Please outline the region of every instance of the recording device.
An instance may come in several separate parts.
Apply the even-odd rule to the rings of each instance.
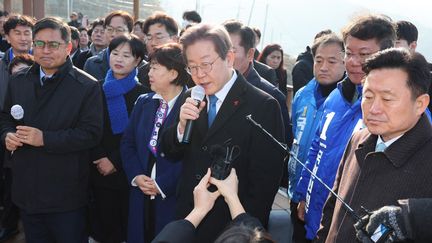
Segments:
[[[230,173],[232,167],[232,163],[240,154],[240,147],[236,145],[232,146],[231,143],[231,139],[229,139],[222,145],[217,144],[210,147],[210,155],[212,160],[211,167],[211,176],[216,179],[221,180],[226,179]]]
[[[255,127],[259,129],[277,144],[278,144],[280,149],[287,153],[295,159],[297,163],[298,163],[306,170],[311,174],[312,178],[316,179],[321,184],[334,196],[342,203],[342,205],[353,218],[358,222],[362,222],[362,230],[365,234],[369,236],[372,242],[379,243],[384,243],[393,231],[393,229],[389,226],[384,224],[380,224],[373,234],[368,234],[365,228],[367,224],[368,220],[366,221],[361,217],[335,192],[325,183],[323,182],[321,178],[317,176],[315,172],[311,171],[306,165],[299,160],[293,152],[289,149],[287,145],[280,142],[277,139],[258,123],[253,119],[251,114],[246,116],[246,119],[252,123]],[[362,206],[362,209],[369,215],[372,213]]]
[[[205,95],[205,91],[203,87],[198,85],[197,85],[193,87],[191,93],[191,98],[198,102],[197,108],[200,104],[203,99],[204,99]],[[193,126],[193,120],[187,120],[183,137],[182,142],[182,143],[189,144]]]
[[[20,105],[16,104],[11,107],[11,109],[10,113],[13,118],[20,124],[23,122],[24,112],[23,108]]]

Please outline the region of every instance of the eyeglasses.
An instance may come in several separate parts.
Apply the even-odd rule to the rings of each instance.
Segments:
[[[46,45],[47,46],[49,50],[58,50],[61,45],[65,44],[67,43],[62,43],[55,41],[49,41],[47,42],[39,40],[35,40],[34,42],[33,40],[33,46],[38,49],[44,49]]]
[[[115,32],[116,33],[122,33],[126,32],[126,29],[119,27],[120,28],[106,27],[105,30],[106,32],[111,33]]]
[[[155,40],[155,41],[159,41],[170,37],[170,35],[157,34],[154,36],[150,35],[146,35],[145,37],[145,41],[148,42]]]
[[[209,62],[204,62],[199,65],[191,66],[187,66],[186,70],[189,74],[193,75],[197,75],[198,71],[199,68],[202,72],[207,74],[208,73],[212,70],[212,66],[216,61],[219,57],[218,55],[214,60],[215,61]]]

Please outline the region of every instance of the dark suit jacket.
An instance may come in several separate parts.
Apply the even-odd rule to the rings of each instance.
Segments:
[[[432,197],[432,179],[431,175],[432,167],[432,127],[427,117],[424,113],[415,126],[392,144],[383,152],[374,152],[378,135],[371,135],[367,129],[363,129],[355,133],[347,146],[338,171],[333,189],[360,215],[364,212],[363,207],[371,211],[376,210],[386,205],[397,205],[397,199]],[[353,225],[356,221],[335,197],[330,196],[324,206],[322,222],[322,229],[318,232],[319,242],[356,242],[356,236]]]
[[[153,130],[156,113],[159,105],[159,100],[152,99],[155,93],[149,93],[139,97],[131,115],[129,124],[124,133],[121,145],[121,154],[123,161],[123,167],[128,179],[128,184],[130,185],[135,176],[143,174],[150,177],[151,173],[148,168],[151,151],[149,150],[148,145]],[[175,216],[175,202],[176,204],[175,192],[181,169],[181,162],[167,159],[161,151],[159,142],[158,149],[158,155],[156,159],[156,181],[161,189],[167,197],[164,200],[159,194],[155,199],[154,203],[155,217],[155,222],[151,222],[155,225],[156,234],[167,224],[173,220]],[[144,242],[144,233],[145,223],[144,219],[151,216],[144,214],[149,210],[145,208],[145,199],[148,198],[138,187],[131,187],[129,202],[128,235],[128,242]],[[182,100],[183,92],[177,100],[174,106],[165,120],[159,132],[159,136],[166,128],[175,123],[178,115]]]
[[[38,147],[27,145],[18,148],[13,154],[11,160],[13,180],[12,185],[12,196],[13,202],[27,213],[44,213],[63,212],[80,208],[86,205],[88,201],[88,182],[90,155],[90,149],[99,143],[102,133],[103,116],[102,111],[102,97],[98,83],[86,73],[74,67],[69,57],[66,62],[52,78],[48,79],[41,88],[40,81],[40,68],[37,64],[13,77],[10,82],[3,112],[0,116],[0,133],[4,142],[5,135],[9,132],[15,132],[15,128],[18,122],[13,119],[10,114],[11,107],[16,104],[21,105],[24,111],[24,119],[19,123],[40,129],[43,133],[44,146]]]
[[[84,70],[84,66],[86,61],[91,57],[93,56],[91,50],[90,52],[90,49],[86,51],[81,51],[77,57],[75,62],[74,63],[75,67],[76,67],[80,69]]]
[[[238,191],[239,197],[247,212],[260,220],[263,224],[267,225],[269,213],[282,175],[283,161],[284,155],[273,142],[244,118],[249,114],[280,141],[284,141],[283,126],[279,105],[276,100],[266,93],[250,85],[240,73],[238,78],[228,93],[216,117],[212,126],[208,128],[207,109],[203,109],[199,117],[194,123],[194,128],[191,135],[191,145],[180,144],[177,138],[177,124],[171,127],[163,134],[162,148],[164,153],[171,158],[183,159],[183,169],[178,190],[177,217],[184,218],[193,208],[193,190],[211,165],[210,148],[216,144],[220,145],[229,139],[232,139],[231,143],[240,147],[240,155],[234,161],[232,166],[236,169],[239,180],[239,187]],[[197,242],[212,242],[230,220],[229,210],[223,199],[219,197],[212,210],[203,221],[197,231]]]
[[[260,76],[254,68],[253,63],[246,74],[246,78],[248,82],[259,89],[264,91],[270,95],[277,100],[280,106],[285,130],[285,138],[287,143],[290,148],[293,140],[292,126],[288,108],[286,102],[286,96],[275,86]]]
[[[258,61],[254,60],[253,63],[255,69],[261,77],[273,84],[273,85],[278,86],[279,83],[278,82],[277,76],[275,70],[270,67],[269,66]]]
[[[108,48],[106,48],[97,55],[89,58],[85,63],[83,70],[91,75],[98,80],[100,80],[105,79],[107,72],[109,68],[109,52]]]

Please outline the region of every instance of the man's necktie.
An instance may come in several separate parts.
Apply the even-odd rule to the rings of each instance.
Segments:
[[[155,118],[153,131],[148,145],[151,151],[156,158],[157,156],[157,148],[158,134],[161,127],[166,117],[168,109],[168,104],[162,99],[160,99],[160,104],[158,110],[157,110]]]
[[[209,104],[208,117],[208,127],[210,128],[216,116],[216,103],[218,100],[218,98],[214,95],[210,95],[209,98],[210,106]]]
[[[382,152],[388,147],[384,144],[386,143],[381,142],[377,144],[376,147],[375,152]]]

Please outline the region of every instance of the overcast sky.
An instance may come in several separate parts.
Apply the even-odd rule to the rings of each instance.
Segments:
[[[351,17],[366,12],[385,14],[395,20],[407,20],[413,22],[419,30],[418,50],[426,56],[432,62],[432,1],[422,0],[363,0],[359,1],[353,0],[300,0],[296,1],[288,0],[256,0],[251,15],[253,0],[161,0],[162,6],[169,14],[173,16],[181,23],[182,12],[187,9],[195,9],[198,5],[198,11],[206,22],[219,23],[227,19],[240,19],[243,23],[258,27],[265,33],[263,45],[274,42],[281,44],[286,53],[295,56],[304,49],[306,45],[309,45],[316,33],[324,29],[331,29],[338,33]],[[266,20],[266,9],[268,5],[267,18]]]

